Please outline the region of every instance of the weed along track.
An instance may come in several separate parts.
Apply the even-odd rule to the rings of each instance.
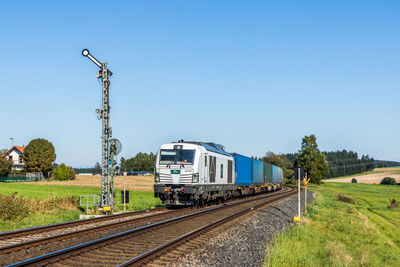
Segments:
[[[196,210],[190,213],[133,229],[125,231],[121,228],[119,233],[105,236],[92,241],[72,246],[34,258],[14,264],[13,266],[41,265],[75,266],[78,262],[80,266],[114,266],[118,265],[125,266],[141,264],[153,260],[169,250],[184,243],[189,240],[215,227],[255,209],[278,201],[291,196],[296,193],[292,190],[289,191],[279,192],[269,195],[259,196],[243,200],[237,201],[214,207]]]

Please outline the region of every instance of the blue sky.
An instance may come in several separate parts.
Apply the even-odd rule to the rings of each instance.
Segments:
[[[230,1],[2,1],[0,11],[1,91],[0,148],[7,148],[11,145],[10,136],[17,145],[27,144],[33,138],[41,137],[50,140],[56,148],[57,160],[75,166],[91,166],[100,159],[101,123],[96,118],[95,109],[100,107],[101,89],[95,77],[98,68],[81,54],[81,49],[88,48],[100,61],[107,61],[114,74],[111,79],[111,123],[114,137],[119,138],[123,145],[122,156],[129,157],[139,152],[156,152],[161,144],[181,139],[213,141],[224,144],[229,151],[258,156],[264,155],[266,151],[283,152],[297,152],[303,135],[316,134],[320,150],[349,149],[381,159],[400,161],[399,121],[400,77],[400,1]]]

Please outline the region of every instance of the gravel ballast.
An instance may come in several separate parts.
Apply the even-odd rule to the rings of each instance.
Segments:
[[[251,215],[243,217],[238,222],[219,234],[209,240],[199,248],[196,249],[191,253],[176,261],[177,266],[259,266],[263,264],[265,252],[265,245],[272,243],[276,234],[285,230],[291,223],[293,216],[297,216],[298,208],[297,195],[288,199],[259,210],[254,211]],[[308,190],[307,198],[307,202],[311,201],[313,197],[313,193]],[[304,192],[301,193],[302,208],[304,204]]]

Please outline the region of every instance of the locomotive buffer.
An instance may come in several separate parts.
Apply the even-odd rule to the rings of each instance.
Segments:
[[[120,141],[117,139],[110,139],[112,135],[112,131],[109,125],[110,115],[109,90],[110,82],[109,77],[113,74],[107,67],[107,62],[100,63],[95,57],[91,55],[88,49],[82,50],[82,55],[89,58],[93,63],[97,65],[100,69],[96,77],[102,81],[102,109],[96,109],[96,113],[99,119],[102,119],[102,172],[101,195],[101,208],[106,214],[110,214],[114,206],[114,198],[115,194],[114,189],[114,166],[116,165],[115,156],[120,153],[122,147]]]

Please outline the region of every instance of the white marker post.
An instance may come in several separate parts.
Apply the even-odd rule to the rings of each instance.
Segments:
[[[304,205],[305,209],[305,213],[307,213],[306,207],[307,203],[307,183],[308,185],[307,176],[307,171],[305,174],[305,182],[306,180],[305,187],[305,201]]]
[[[298,170],[298,215],[299,219],[300,219],[301,214],[300,195],[300,181],[301,171],[299,167]]]

